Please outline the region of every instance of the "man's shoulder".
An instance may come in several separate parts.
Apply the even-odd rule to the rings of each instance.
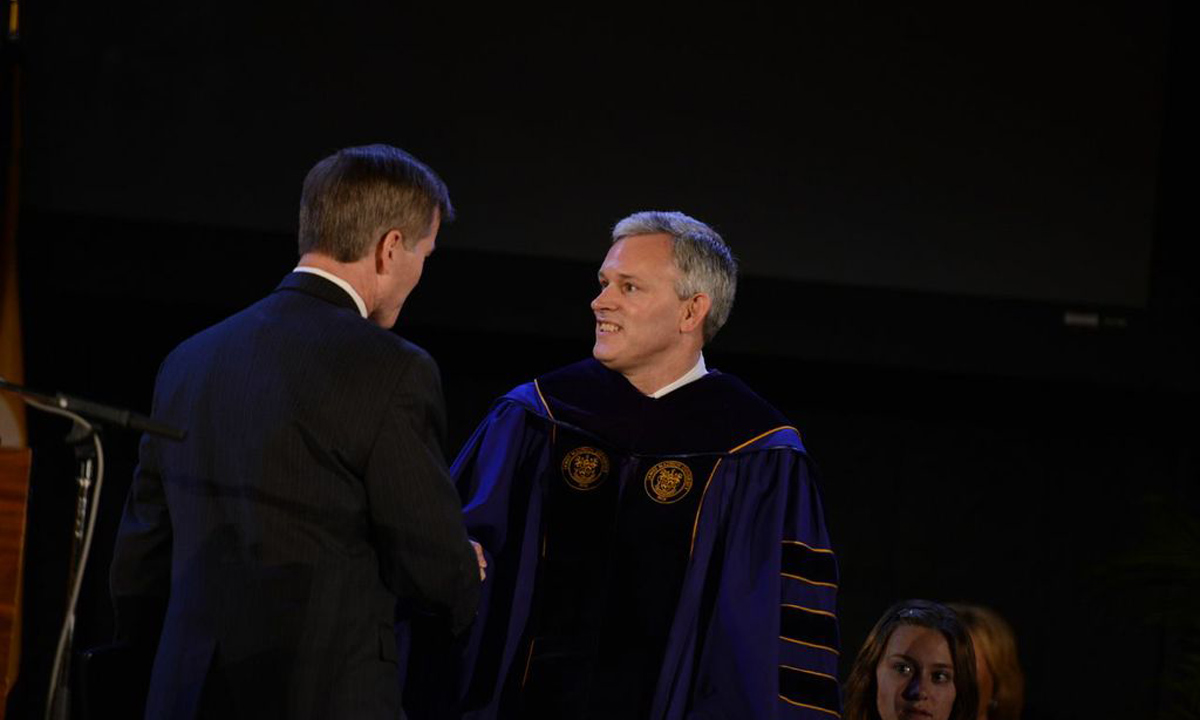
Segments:
[[[609,372],[591,358],[538,375],[535,379],[519,384],[497,400],[498,403],[511,403],[521,405],[544,415],[549,414],[548,399],[569,388],[590,388],[605,380],[604,374]]]
[[[540,375],[533,383],[542,401],[552,407],[559,406],[587,409],[591,412],[612,413],[639,401],[642,396],[623,376],[605,367],[593,358],[587,358]]]
[[[606,384],[619,375],[606,368],[598,361],[593,358],[587,358],[540,375],[536,382],[542,385],[560,386],[577,385],[587,383]]]
[[[357,371],[380,365],[411,364],[436,367],[434,360],[424,348],[361,317],[358,312],[320,301],[296,303],[297,294],[277,290],[256,302],[183,340],[165,357],[164,366],[193,364],[210,362],[217,356],[246,356],[270,347],[277,353],[324,354],[347,357]]]
[[[220,351],[223,344],[236,335],[244,317],[253,313],[264,300],[260,300],[250,306],[230,315],[184,339],[171,350],[164,361],[164,365],[192,362]]]
[[[715,399],[719,398],[721,402],[737,409],[742,415],[760,417],[770,423],[786,424],[788,421],[785,415],[773,404],[760,395],[738,376],[714,369],[700,379],[706,383],[703,388],[698,387]]]
[[[552,419],[548,406],[539,389],[537,381],[533,380],[516,386],[495,401],[492,413],[508,409],[516,409],[546,419]]]
[[[739,377],[719,370],[712,370],[697,381],[677,390],[676,411],[680,417],[696,417],[697,433],[724,442],[728,454],[766,448],[787,446],[802,450],[797,431],[783,412],[760,395]]]

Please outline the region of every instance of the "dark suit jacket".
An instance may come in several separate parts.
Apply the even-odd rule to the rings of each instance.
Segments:
[[[158,642],[146,712],[148,718],[228,717],[277,718],[392,718],[400,716],[393,626],[398,599],[449,615],[453,627],[463,629],[473,618],[480,586],[476,562],[460,518],[460,501],[448,477],[443,454],[444,412],[437,366],[423,350],[361,318],[348,294],[331,282],[311,274],[293,273],[267,298],[184,342],[165,359],[156,382],[153,416],[163,423],[187,429],[183,443],[143,437],[138,468],[120,527],[110,577],[119,637],[141,644]]]

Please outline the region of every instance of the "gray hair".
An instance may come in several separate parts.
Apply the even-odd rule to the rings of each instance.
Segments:
[[[675,286],[676,295],[682,300],[699,293],[705,293],[711,300],[711,307],[704,322],[703,333],[704,343],[710,342],[727,320],[733,306],[737,282],[737,263],[728,247],[717,232],[707,225],[680,212],[645,211],[635,213],[619,221],[613,228],[611,240],[614,244],[624,238],[638,235],[663,234],[671,235],[674,261],[682,276]]]

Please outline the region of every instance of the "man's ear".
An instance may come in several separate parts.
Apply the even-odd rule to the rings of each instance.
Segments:
[[[698,329],[702,329],[703,323],[711,307],[711,299],[706,293],[697,293],[687,300],[684,306],[680,324],[680,330],[685,333],[694,331]]]
[[[403,247],[403,234],[397,229],[392,229],[383,235],[375,245],[375,270],[377,274],[389,274],[394,266],[400,260],[399,255]]]

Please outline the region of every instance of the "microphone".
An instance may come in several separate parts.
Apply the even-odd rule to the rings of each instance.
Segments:
[[[52,396],[11,383],[0,377],[0,389],[11,391],[42,404],[73,412],[109,425],[135,430],[182,442],[187,432],[158,422],[147,417],[128,410],[58,393]]]

